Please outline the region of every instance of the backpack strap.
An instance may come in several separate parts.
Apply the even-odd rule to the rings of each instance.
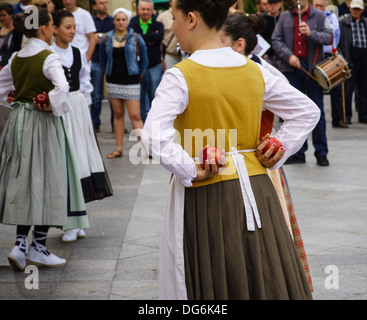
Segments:
[[[134,35],[136,43],[137,57],[141,56],[140,55],[140,49],[138,44],[138,40],[137,33],[134,33]]]

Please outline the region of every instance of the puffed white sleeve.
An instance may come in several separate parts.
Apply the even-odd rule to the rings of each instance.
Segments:
[[[264,59],[260,57],[259,57],[262,66],[269,71],[274,75],[284,79],[285,81],[289,81],[287,79],[282,72],[281,72],[276,68],[269,63]]]
[[[161,82],[156,91],[156,95],[148,115],[141,133],[142,142],[148,153],[166,169],[177,176],[185,187],[192,186],[192,180],[197,176],[196,166],[194,161],[182,147],[182,146],[174,141],[175,136],[174,121],[178,115],[183,113],[188,103],[188,88],[184,77],[178,68],[170,68],[164,75]]]
[[[57,116],[61,116],[70,111],[72,107],[71,106],[68,99],[69,91],[69,85],[65,76],[63,68],[60,60],[57,54],[53,53],[46,57],[43,67],[43,72],[46,78],[50,80],[53,83],[54,87],[49,93],[49,97],[54,115]]]
[[[282,144],[285,149],[285,154],[282,158],[275,166],[269,169],[276,169],[283,165],[286,160],[300,149],[309,135],[317,124],[320,118],[320,110],[312,100],[295,88],[284,79],[274,75],[260,65],[259,66],[262,72],[265,83],[265,89],[263,107],[283,119],[284,121],[280,128],[274,135]]]
[[[81,54],[81,69],[79,74],[80,86],[80,92],[85,93],[90,93],[93,91],[93,87],[91,83],[91,73],[90,66],[87,60],[86,55]]]
[[[87,104],[90,105],[92,104],[91,94],[93,90],[93,86],[91,83],[91,74],[90,65],[87,60],[86,55],[81,55],[82,64],[81,69],[79,74],[80,86],[80,91],[85,97],[87,101]]]
[[[8,62],[8,63],[0,72],[0,104],[4,104],[7,105],[7,97],[9,93],[13,90],[14,90],[13,79],[11,71],[11,64],[13,59],[17,53],[16,51],[11,57]]]

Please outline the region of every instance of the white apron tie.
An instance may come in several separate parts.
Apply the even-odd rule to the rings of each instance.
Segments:
[[[225,154],[230,154],[232,157],[238,173],[241,188],[246,214],[247,229],[250,231],[255,231],[255,219],[258,228],[261,228],[261,224],[260,217],[258,211],[256,202],[251,185],[244,157],[241,153],[253,152],[257,149],[236,150],[233,146],[231,149],[232,151]]]
[[[258,211],[256,202],[251,185],[244,157],[241,153],[247,153],[256,151],[256,149],[250,149],[238,150],[234,147],[232,147],[230,152],[227,152],[226,155],[231,155],[235,165],[239,178],[240,184],[246,215],[247,229],[250,231],[255,231],[255,219],[258,228],[261,228],[261,224],[260,217]],[[195,160],[200,158],[198,157],[192,159]]]

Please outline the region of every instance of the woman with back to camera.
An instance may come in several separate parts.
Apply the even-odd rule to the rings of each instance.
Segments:
[[[173,175],[165,217],[160,248],[160,297],[164,299],[312,299],[310,289],[291,236],[286,225],[278,198],[264,166],[275,169],[281,166],[287,157],[298,150],[317,122],[320,114],[318,109],[312,101],[284,81],[279,84],[280,80],[254,62],[224,46],[221,40],[220,31],[230,8],[236,1],[210,0],[173,0],[172,10],[174,18],[172,28],[183,50],[193,54],[166,72],[159,87],[141,134],[141,139],[149,154]],[[286,121],[277,135],[285,148],[272,157],[273,146],[262,156],[262,149],[267,145],[265,141],[258,145],[263,104],[268,109],[282,115]],[[205,144],[222,147],[226,153],[227,166],[222,169],[212,160],[200,165],[200,154]],[[203,133],[201,143],[196,143],[200,136],[188,135],[192,132]],[[175,131],[178,138],[179,144],[174,141]]]
[[[241,12],[228,16],[223,26],[221,34],[221,38],[224,45],[230,47],[235,51],[244,55],[259,63],[273,74],[288,82],[285,76],[277,69],[260,57],[252,53],[257,44],[257,34],[261,34],[266,25],[266,21],[263,15],[255,14],[247,15]],[[293,207],[285,174],[282,167],[275,170],[268,170],[268,174],[272,181],[279,197],[285,219],[292,236],[307,277],[309,283],[312,291],[312,282],[309,270],[306,254],[304,248],[302,239]],[[274,113],[268,110],[263,109],[262,113],[260,134],[259,137],[262,142],[275,133],[273,128],[274,118]]]
[[[46,242],[49,227],[64,227],[67,223],[67,216],[76,216],[85,214],[85,206],[73,147],[70,141],[62,119],[63,115],[71,110],[68,98],[68,85],[58,56],[50,51],[49,47],[53,33],[53,22],[51,14],[45,9],[34,7],[27,13],[19,13],[14,20],[15,28],[23,33],[28,39],[26,46],[12,55],[7,66],[0,73],[0,100],[5,101],[9,92],[15,89],[15,101],[11,105],[13,110],[7,121],[0,140],[0,223],[17,226],[15,244],[8,256],[10,264],[18,269],[23,270],[28,263],[49,267],[65,266],[66,260],[48,252]],[[37,13],[38,27],[26,27],[26,21]],[[35,99],[42,92],[50,98],[44,105]],[[32,225],[34,227],[32,245],[28,248],[27,236]],[[88,219],[82,227],[89,227]]]
[[[141,129],[143,125],[140,114],[140,83],[141,77],[148,65],[148,59],[146,45],[140,34],[134,34],[133,29],[127,27],[131,16],[131,12],[123,8],[119,8],[114,11],[113,15],[115,28],[107,33],[100,45],[100,63],[105,67],[107,92],[112,105],[114,117],[114,122],[113,126],[114,130],[116,147],[114,151],[106,156],[109,159],[118,158],[123,156],[123,142],[125,127],[125,122],[124,118],[125,112],[125,104],[133,129]]]

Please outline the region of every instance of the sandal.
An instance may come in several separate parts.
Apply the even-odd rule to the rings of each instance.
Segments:
[[[109,159],[118,158],[123,156],[123,152],[119,150],[114,150],[113,152],[107,155],[107,159]]]

